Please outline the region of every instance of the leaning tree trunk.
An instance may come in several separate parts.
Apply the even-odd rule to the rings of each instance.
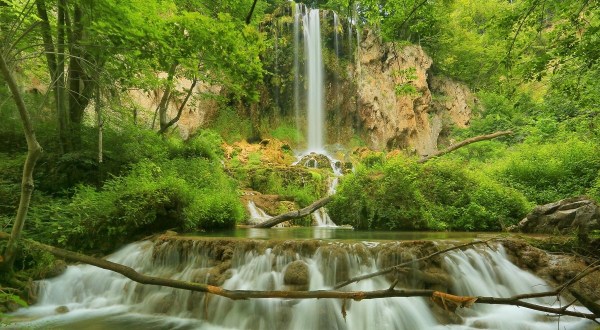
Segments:
[[[4,271],[12,272],[18,244],[26,217],[32,193],[34,188],[33,173],[35,165],[42,153],[42,149],[37,140],[35,134],[32,124],[23,99],[16,82],[3,55],[0,52],[0,70],[12,94],[21,119],[28,147],[28,151],[22,174],[21,193],[20,201],[15,221],[12,230],[11,235],[2,257],[0,257],[0,269]]]
[[[270,228],[280,223],[308,215],[330,202],[333,198],[333,196],[328,196],[314,202],[308,206],[304,208],[295,211],[291,211],[274,217],[273,218],[258,224],[254,225],[253,228]]]

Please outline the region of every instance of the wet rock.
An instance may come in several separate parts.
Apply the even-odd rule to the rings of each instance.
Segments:
[[[534,247],[525,242],[526,241],[510,239],[502,242],[502,244],[509,254],[510,259],[513,263],[521,268],[530,269],[528,270],[536,271],[542,267],[546,267],[549,263],[549,255],[544,251]]]
[[[421,281],[425,284],[430,286],[435,285],[437,289],[442,286],[446,286],[446,287],[450,286],[451,280],[450,276],[442,269],[436,267],[432,267],[418,273],[419,279]],[[438,291],[442,291],[439,288]]]
[[[308,290],[309,280],[309,272],[308,265],[304,261],[298,260],[289,264],[286,268],[284,274],[284,284],[289,286],[293,286],[297,290]]]
[[[331,161],[326,155],[314,153],[309,154],[302,157],[298,163],[298,164],[309,168],[330,169],[331,167]]]
[[[543,205],[536,206],[517,226],[514,226],[508,229],[512,231],[518,231],[526,233],[561,234],[571,233],[577,231],[586,232],[591,230],[600,229],[600,206],[593,201],[585,197],[574,197]]]
[[[60,314],[64,314],[69,312],[70,311],[68,307],[63,305],[64,306],[58,306],[55,310],[56,313]]]
[[[175,304],[175,294],[168,294],[158,295],[148,300],[150,305],[154,313],[167,314]]]

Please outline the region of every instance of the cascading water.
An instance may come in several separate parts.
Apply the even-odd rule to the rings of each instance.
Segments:
[[[248,210],[250,214],[250,218],[248,222],[251,224],[256,224],[261,223],[272,218],[272,217],[268,215],[265,211],[258,207],[256,205],[253,201],[249,200],[247,206],[247,210]]]
[[[460,311],[464,321],[460,324],[440,324],[429,300],[422,298],[393,298],[343,302],[337,299],[304,300],[284,299],[258,299],[235,301],[216,296],[163,287],[137,284],[116,273],[85,265],[70,266],[63,275],[40,283],[39,304],[19,311],[13,317],[41,318],[36,320],[20,323],[17,328],[27,327],[42,329],[88,328],[101,329],[325,329],[557,329],[556,320],[541,313],[513,306],[494,307],[478,306]],[[174,240],[134,243],[111,256],[109,260],[131,267],[144,274],[223,286],[227,289],[269,290],[306,289],[313,290],[328,289],[343,279],[376,271],[390,261],[405,261],[403,255],[415,248],[415,244],[389,243],[382,244],[364,243],[349,244],[299,241],[272,245],[251,241],[193,240]],[[542,291],[548,288],[542,280],[518,268],[508,261],[501,248],[497,251],[469,250],[450,254],[442,260],[455,294],[485,295],[505,297],[516,294]],[[363,291],[386,289],[391,285],[385,277],[379,276],[349,285],[344,290]],[[303,288],[286,283],[287,272],[294,262],[299,262],[309,271]],[[560,320],[560,329],[586,329],[592,322],[565,317]],[[342,314],[342,304],[347,313],[345,320]],[[425,247],[432,247],[433,243],[421,243]]]
[[[304,38],[305,42],[306,70],[306,75],[308,87],[307,101],[308,143],[308,151],[324,153],[324,124],[325,118],[323,108],[323,68],[320,23],[320,13],[319,9],[309,9],[303,17]]]
[[[294,22],[293,28],[294,38],[294,68],[293,66],[294,74],[294,110],[296,126],[299,130],[300,126],[300,64],[299,60],[300,38],[300,18],[302,14],[303,5],[294,2],[293,8]]]

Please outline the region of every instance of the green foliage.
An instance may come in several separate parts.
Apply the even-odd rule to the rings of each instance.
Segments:
[[[360,168],[341,183],[335,198],[328,207],[332,216],[337,223],[349,224],[360,229],[390,229],[421,230],[425,229],[478,230],[499,230],[517,222],[529,211],[531,205],[517,190],[503,186],[483,174],[468,170],[461,161],[439,159],[431,161],[422,166],[407,158],[399,156],[388,160],[379,165]]]
[[[317,170],[296,167],[292,168],[272,168],[258,167],[250,169],[242,169],[241,171],[247,173],[247,177],[242,181],[245,185],[256,191],[266,194],[274,194],[282,196],[283,199],[295,201],[300,207],[306,206],[323,196],[326,191],[326,182],[321,173]]]
[[[303,143],[304,139],[301,133],[295,126],[289,125],[280,125],[270,132],[270,135],[274,138],[285,142],[289,144]]]
[[[395,94],[399,96],[419,96],[420,92],[416,88],[413,83],[417,78],[416,71],[416,67],[412,67],[405,69],[396,71],[392,73],[392,76],[402,81],[395,86]]]
[[[414,85],[409,83],[402,83],[404,84],[399,84],[395,86],[395,94],[399,96],[419,96],[420,94]]]
[[[185,217],[190,220],[183,229],[194,231],[199,228],[208,229],[232,228],[236,223],[245,217],[245,209],[239,200],[238,195],[225,191],[215,191],[205,190],[203,194],[198,195],[192,204],[184,210]]]
[[[1,287],[0,288],[0,326],[4,325],[3,310],[5,305],[6,306],[15,305],[21,307],[26,307],[28,306],[27,302],[17,295],[7,292],[3,291]]]
[[[202,157],[214,161],[222,159],[224,155],[224,153],[221,147],[223,140],[218,132],[211,130],[201,130],[187,141],[183,141],[178,138],[173,138],[169,140],[170,150],[170,157],[173,158],[186,158],[185,159],[197,157]]]
[[[127,175],[113,178],[105,182],[101,190],[88,186],[78,186],[72,199],[33,207],[31,214],[32,224],[29,230],[31,234],[54,239],[51,243],[63,245],[77,249],[93,248],[108,251],[117,245],[132,239],[167,229],[191,230],[231,227],[243,217],[243,211],[235,186],[224,173],[219,163],[201,158],[182,159],[178,158],[157,163],[149,161],[142,161],[136,164]],[[106,240],[98,241],[95,237],[102,237]]]
[[[331,216],[337,224],[349,224],[358,229],[426,229],[431,219],[428,214],[424,197],[417,187],[416,179],[419,175],[419,168],[415,163],[404,157],[399,157],[389,160],[381,165],[376,165],[369,167],[360,167],[355,173],[344,179],[338,188],[335,198],[328,206]]]
[[[542,144],[535,143],[523,144],[516,148],[502,161],[497,164],[496,171],[499,180],[510,186],[523,192],[527,198],[539,204],[544,204],[568,197],[580,195],[588,193],[593,186],[600,169],[600,154],[598,148],[598,144],[591,141],[583,141],[574,136],[565,140]]]
[[[238,113],[235,109],[231,107],[221,108],[213,122],[209,123],[210,127],[221,134],[222,138],[229,144],[242,140],[247,139],[252,136],[253,129],[252,128],[252,122],[247,118]]]

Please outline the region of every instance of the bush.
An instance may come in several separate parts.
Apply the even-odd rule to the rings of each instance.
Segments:
[[[399,156],[386,161],[381,166],[361,167],[354,173],[345,178],[338,188],[338,193],[328,207],[331,215],[336,223],[349,224],[359,229],[391,229],[414,230],[428,229],[475,230],[499,230],[520,220],[529,210],[531,206],[522,194],[514,189],[503,186],[482,174],[467,169],[462,162],[450,159],[441,159],[433,160],[421,166],[410,159]]]
[[[301,167],[281,168],[260,167],[247,170],[247,176],[244,185],[264,194],[274,194],[279,195],[286,200],[293,200],[301,207],[307,206],[324,195],[327,189],[325,180],[319,170],[310,169]]]
[[[243,217],[243,209],[235,185],[224,173],[219,164],[202,158],[196,158],[187,160],[179,159],[158,163],[143,161],[135,165],[127,175],[110,179],[100,190],[84,185],[77,187],[71,200],[56,200],[55,202],[32,207],[30,230],[33,236],[39,236],[54,239],[53,243],[79,249],[99,249],[103,251],[110,251],[120,244],[151,234],[168,229],[191,230],[231,227]]]
[[[412,161],[400,156],[389,160],[382,165],[377,166],[375,162],[368,162],[370,167],[359,167],[356,172],[345,178],[340,185],[334,199],[328,206],[331,216],[337,224],[349,224],[358,229],[400,229],[404,230],[425,229],[429,227],[431,218],[427,210],[427,203],[416,184],[416,179],[419,175],[419,167]]]
[[[530,143],[521,145],[508,155],[507,159],[494,166],[495,173],[499,181],[522,192],[528,199],[534,201],[538,204],[543,204],[578,195],[587,194],[593,186],[600,169],[600,151],[596,143],[589,141],[583,141],[575,137],[573,137],[565,141],[545,144]]]
[[[295,126],[289,125],[281,125],[276,128],[270,132],[271,137],[285,142],[289,144],[301,144],[305,142],[303,136],[299,130]]]
[[[420,188],[430,204],[432,217],[449,229],[458,230],[499,230],[515,223],[524,217],[531,206],[522,194],[511,188],[503,186],[481,173],[468,170],[463,163],[445,159],[438,159],[424,164],[423,174],[419,182]]]

